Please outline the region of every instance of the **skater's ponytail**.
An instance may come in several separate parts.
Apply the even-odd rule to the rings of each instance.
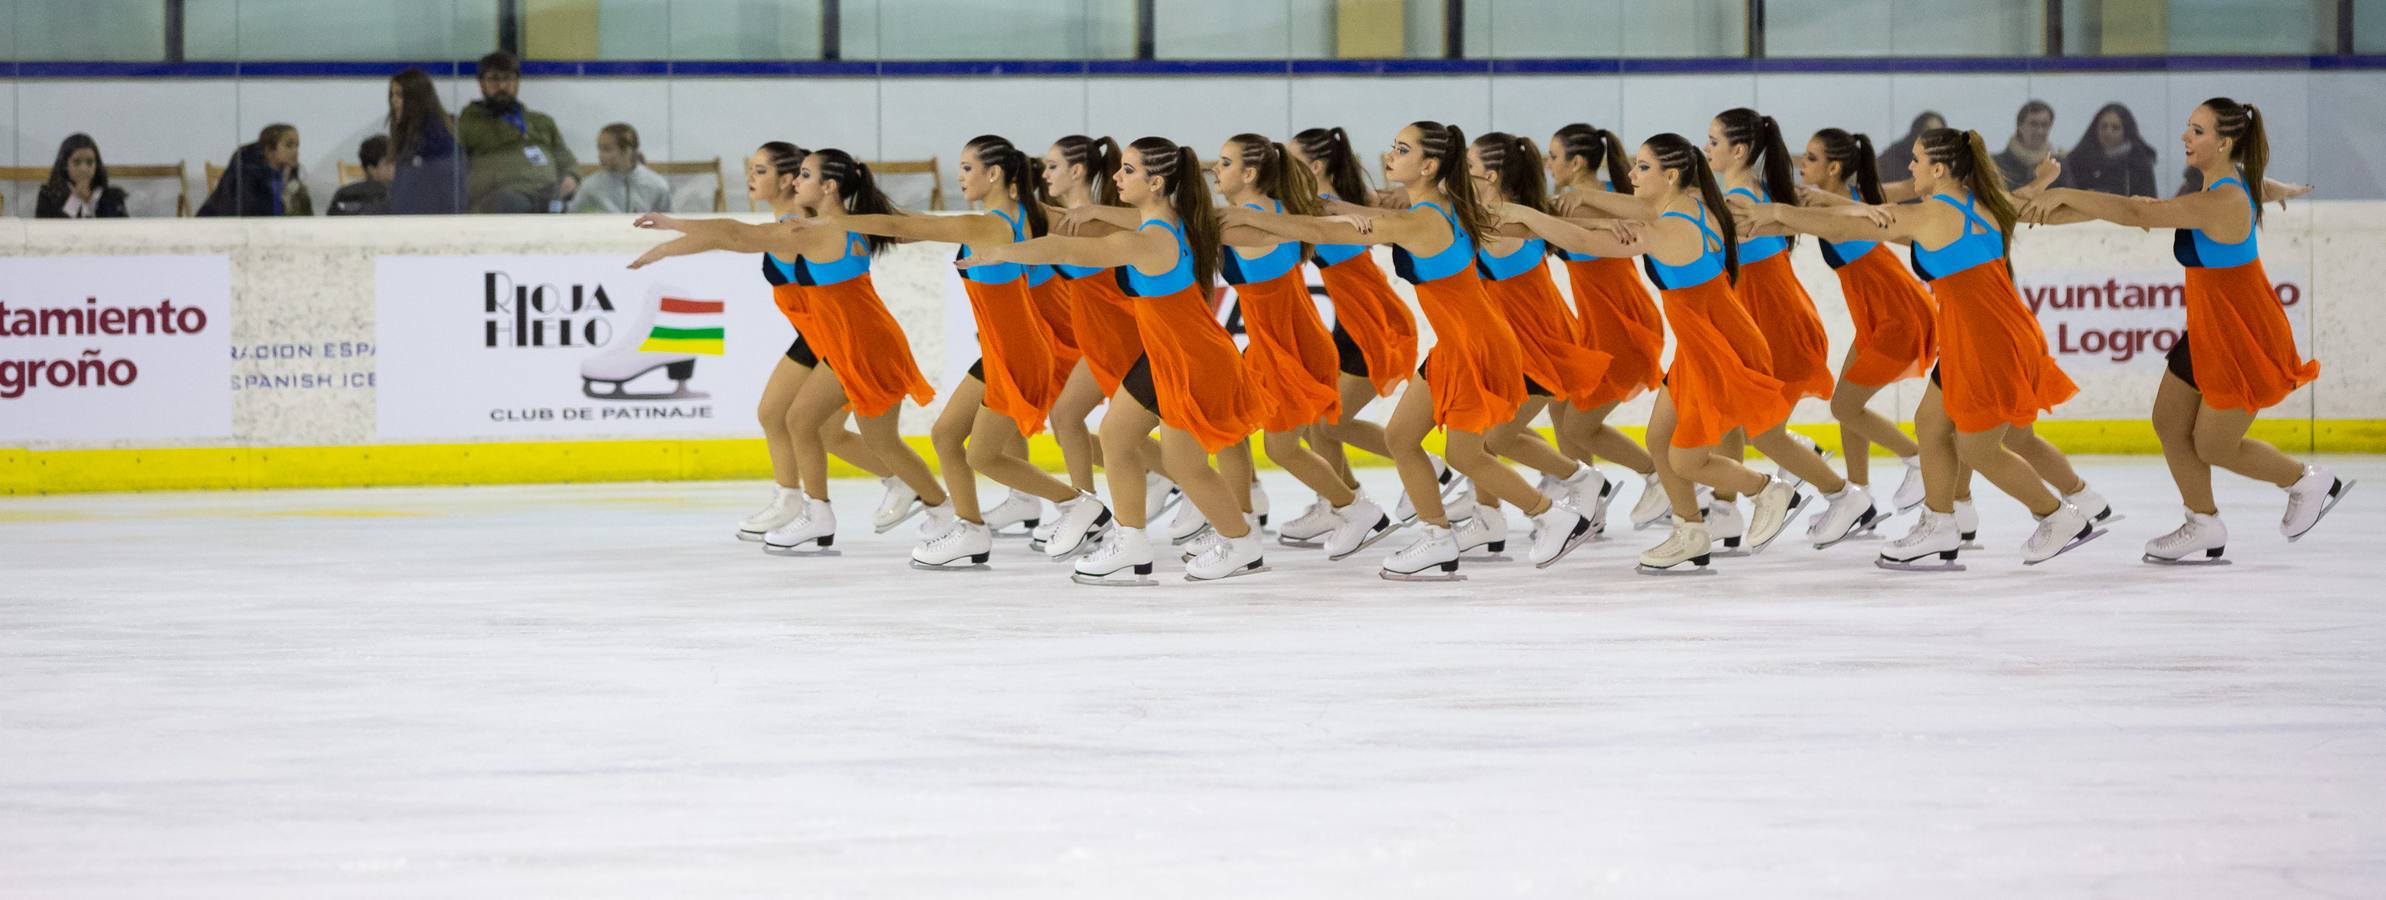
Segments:
[[[1318,187],[1309,169],[1289,156],[1284,145],[1257,134],[1243,132],[1227,139],[1238,148],[1239,161],[1254,172],[1259,188],[1264,195],[1282,204],[1284,213],[1305,216],[1317,216],[1323,213],[1323,202],[1318,196]],[[1313,248],[1305,243],[1299,247],[1304,261],[1309,258]]]
[[[1838,166],[1846,182],[1855,188],[1862,202],[1874,205],[1886,204],[1886,199],[1878,175],[1876,154],[1868,136],[1860,133],[1852,134],[1839,128],[1827,128],[1815,133],[1814,140],[1822,145],[1826,161]]]
[[[1473,148],[1493,177],[1506,201],[1546,213],[1549,209],[1546,180],[1542,166],[1542,156],[1533,142],[1518,136],[1502,132],[1489,132],[1474,139]]]
[[[1320,164],[1326,189],[1341,201],[1361,205],[1374,205],[1372,193],[1364,166],[1353,149],[1346,133],[1339,127],[1306,129],[1295,135],[1295,141],[1309,159]]]
[[[1645,145],[1657,160],[1661,170],[1679,172],[1678,191],[1697,191],[1706,208],[1706,219],[1720,236],[1727,277],[1736,284],[1739,272],[1738,243],[1735,223],[1724,194],[1717,183],[1703,153],[1682,136],[1674,133],[1664,133],[1649,138]],[[1705,237],[1702,233],[1700,240],[1703,254]]]
[[[820,179],[836,184],[835,194],[847,212],[854,214],[899,214],[875,182],[874,176],[865,162],[857,160],[843,150],[830,148],[816,151],[813,155],[819,159]],[[897,242],[893,238],[873,235],[867,237],[870,255],[875,255]]]
[[[1194,266],[1194,289],[1207,293],[1219,267],[1221,225],[1198,156],[1191,147],[1179,145],[1164,137],[1151,136],[1137,139],[1129,145],[1139,153],[1144,163],[1144,174],[1161,179],[1161,191],[1168,199],[1179,220]]]
[[[1094,138],[1083,135],[1069,135],[1059,139],[1054,143],[1060,154],[1064,171],[1070,166],[1084,166],[1086,170],[1085,186],[1097,205],[1118,205],[1117,190],[1113,176],[1118,167],[1119,149],[1117,142],[1110,137]],[[1065,206],[1064,199],[1051,191],[1039,181],[1040,196],[1049,206]]]
[[[2262,220],[2261,191],[2265,181],[2269,150],[2263,117],[2255,105],[2238,103],[2227,97],[2216,97],[2204,102],[2203,106],[2214,113],[2216,120],[2216,136],[2233,140],[2230,157],[2242,174],[2248,196],[2253,198],[2254,223],[2258,227]]]
[[[1034,160],[1005,138],[989,134],[972,139],[964,148],[978,157],[980,164],[1001,171],[1005,182],[1011,189],[1021,208],[1027,237],[1042,237],[1049,231],[1043,203],[1037,201],[1037,189],[1040,184],[1042,168],[1040,160]]]
[[[2009,269],[2011,235],[2018,220],[2018,213],[2005,190],[2002,174],[1979,132],[1939,128],[1925,132],[1918,144],[1924,156],[1930,163],[1947,165],[1950,177],[1962,183],[1971,194],[1977,206],[1991,215],[2001,230],[2003,254],[2008,260]]]
[[[1797,204],[1797,177],[1784,138],[1774,117],[1743,107],[1727,110],[1716,118],[1722,125],[1726,144],[1751,147],[1750,165],[1758,171],[1763,192],[1771,202],[1792,205]],[[1787,237],[1790,246],[1796,246],[1795,234]]]
[[[1433,177],[1436,187],[1445,194],[1453,216],[1457,221],[1470,254],[1480,252],[1486,228],[1494,224],[1492,215],[1484,209],[1473,187],[1466,165],[1467,138],[1459,127],[1430,121],[1419,121],[1411,124],[1420,134],[1419,148],[1426,159],[1438,165]]]
[[[1587,171],[1596,172],[1604,165],[1609,191],[1630,195],[1633,189],[1630,180],[1630,162],[1618,137],[1612,131],[1596,128],[1586,123],[1573,123],[1561,128],[1554,134],[1562,159],[1581,159]]]

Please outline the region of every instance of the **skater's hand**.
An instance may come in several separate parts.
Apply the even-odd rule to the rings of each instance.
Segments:
[[[2059,177],[2063,169],[2060,159],[2051,153],[2036,166],[2033,172],[2034,178],[2033,183],[2040,184],[2050,184]]]
[[[1008,262],[1007,253],[1008,245],[992,245],[983,247],[973,246],[969,255],[956,260],[953,265],[959,270]]]
[[[1373,230],[1373,217],[1344,215],[1328,217],[1325,221],[1350,225],[1361,234],[1371,234]]]
[[[1640,221],[1628,219],[1609,219],[1607,225],[1618,241],[1628,246],[1639,243],[1644,233],[1645,225]]]
[[[685,231],[685,222],[675,217],[660,213],[647,213],[639,216],[634,222],[634,227],[645,229],[652,229],[676,231]]]
[[[2033,225],[2042,225],[2063,206],[2063,194],[2061,188],[2043,194],[2028,201],[2018,212],[2017,217],[2020,221]]]
[[[1848,207],[1856,211],[1854,215],[1867,219],[1876,227],[1886,229],[1893,225],[1897,220],[1897,215],[1893,208],[1885,206],[1861,205]],[[1775,221],[1779,220],[1776,214]]]
[[[1554,215],[1562,218],[1572,216],[1574,212],[1583,206],[1583,199],[1575,193],[1569,192],[1550,198],[1550,204]]]
[[[628,265],[630,270],[637,270],[673,255],[665,252],[666,245],[658,245],[650,249]]]
[[[2268,180],[2266,187],[2267,191],[2278,203],[2282,210],[2287,209],[2287,200],[2307,196],[2315,190],[2314,185],[2283,182]]]

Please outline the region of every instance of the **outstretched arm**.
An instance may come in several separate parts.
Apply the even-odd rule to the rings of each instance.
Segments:
[[[1573,218],[1615,218],[1641,220],[1652,220],[1661,212],[1648,200],[1639,196],[1608,191],[1576,190],[1557,195],[1551,201],[1560,215]]]
[[[1011,232],[1009,224],[990,214],[942,215],[872,214],[838,216],[832,220],[794,220],[817,222],[820,227],[834,227],[869,235],[883,236],[905,241],[923,241],[962,244],[981,244],[1008,241]]]
[[[1920,216],[1899,216],[1888,208],[1859,204],[1823,209],[1772,203],[1749,203],[1736,199],[1732,211],[1738,222],[1753,229],[1775,226],[1837,242],[1893,240],[1909,242],[1915,239]]]
[[[1522,226],[1551,244],[1572,252],[1604,257],[1628,257],[1650,252],[1650,243],[1641,239],[1642,221],[1626,219],[1592,220],[1561,218],[1519,204],[1509,204],[1500,211],[1509,223]]]
[[[1357,222],[1347,217],[1325,217],[1293,215],[1240,208],[1225,210],[1222,218],[1229,227],[1243,226],[1274,235],[1280,240],[1297,241],[1314,244],[1367,245],[1423,242],[1437,237],[1437,229],[1445,227],[1437,214],[1415,210],[1389,211],[1366,220],[1368,227],[1363,231]]]
[[[2063,216],[2066,211],[2083,217],[2143,228],[2217,228],[2236,224],[2235,216],[2244,215],[2245,201],[2233,192],[2208,191],[2165,200],[2137,198],[2073,188],[2052,189],[2030,202],[2021,212],[2022,221],[2047,224],[2081,220]]]
[[[1004,263],[1055,264],[1088,267],[1130,266],[1148,269],[1159,269],[1174,264],[1176,247],[1174,239],[1159,231],[1123,231],[1101,237],[1049,236],[1018,242],[973,246],[971,255],[956,261],[956,267],[965,268]]]

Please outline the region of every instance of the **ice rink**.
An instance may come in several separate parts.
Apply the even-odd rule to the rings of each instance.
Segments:
[[[918,573],[904,566],[911,530],[869,535],[875,482],[840,482],[841,558],[771,558],[731,533],[768,495],[760,482],[82,496],[0,500],[0,897],[1897,897],[2386,897],[2386,459],[2332,460],[2362,487],[2300,544],[2279,537],[2280,491],[2220,476],[2234,566],[2166,570],[2137,562],[2142,541],[2176,525],[2179,505],[2157,459],[2083,459],[2083,471],[2126,517],[2109,536],[2039,568],[2017,562],[2027,514],[1983,483],[1984,550],[1959,574],[1886,573],[1868,564],[1878,543],[1776,547],[1703,578],[1637,577],[1631,560],[1663,535],[1618,528],[1544,572],[1518,562],[1467,564],[1461,584],[1388,584],[1374,571],[1400,537],[1345,563],[1277,547],[1269,574],[1189,586],[1165,560],[1155,589],[1084,588],[1010,538],[987,573]],[[1267,476],[1277,515],[1288,520],[1310,499],[1279,472]],[[1388,505],[1391,470],[1361,470]]]

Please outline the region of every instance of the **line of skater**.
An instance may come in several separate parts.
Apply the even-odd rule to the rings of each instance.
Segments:
[[[1876,534],[1888,518],[1912,513],[1908,533],[1882,545],[1881,568],[1955,571],[1980,530],[1970,491],[1977,474],[2029,510],[2038,524],[2020,546],[2021,562],[2036,566],[2103,535],[2120,517],[2032,424],[2076,393],[2014,285],[2009,244],[2017,227],[2093,221],[2175,229],[2189,319],[2153,403],[2152,420],[2187,513],[2182,526],[2145,544],[2147,563],[2218,564],[2229,539],[2210,489],[2215,466],[2283,489],[2282,534],[2299,540],[2352,485],[2247,435],[2257,414],[2317,377],[2318,362],[2302,359],[2257,254],[2262,206],[2310,191],[2266,177],[2268,143],[2258,108],[2217,97],[2191,110],[2181,140],[2206,189],[2163,202],[2053,187],[2055,164],[2010,193],[1977,131],[1923,131],[1904,181],[1882,183],[1868,136],[1823,128],[1794,157],[1775,119],[1742,107],[1715,116],[1702,146],[1676,133],[1652,135],[1631,153],[1612,131],[1573,123],[1542,142],[1422,120],[1400,129],[1380,158],[1381,190],[1341,128],[1306,129],[1286,143],[1253,133],[1229,137],[1210,164],[1172,139],[1063,137],[1036,157],[1000,135],[972,138],[957,157],[968,215],[922,215],[893,208],[865,163],[840,150],[767,143],[747,159],[747,192],[777,213],[770,225],[645,215],[637,225],[679,233],[632,264],[710,251],[753,253],[796,337],[766,384],[759,413],[778,486],[770,504],[740,524],[737,536],[781,555],[834,554],[838,523],[828,499],[828,455],[880,477],[886,492],[871,524],[881,534],[923,517],[911,564],[932,571],[985,569],[1008,531],[1088,584],[1149,585],[1165,551],[1197,582],[1264,572],[1269,552],[1318,551],[1337,561],[1402,536],[1380,562],[1385,580],[1455,580],[1463,561],[1506,560],[1511,505],[1530,519],[1524,556],[1544,568],[1606,533],[1623,468],[1640,482],[1629,525],[1668,530],[1637,562],[1645,574],[1708,573],[1714,557],[1762,553],[1810,509],[1802,539],[1817,549]],[[871,259],[895,242],[951,243],[976,323],[979,359],[949,394],[930,435],[942,478],[898,434],[899,406],[935,398],[870,278]],[[1799,238],[1812,237],[1837,277],[1856,331],[1834,364],[1818,311],[1788,262]],[[1254,475],[1253,443],[1317,498],[1265,542],[1270,506]],[[1827,400],[1841,437],[1840,467],[1785,424],[1796,401]],[[1392,461],[1404,490],[1389,509],[1367,495],[1351,472],[1351,450]],[[1926,378],[1910,438],[1868,401],[1907,378]],[[1607,422],[1617,405],[1653,393],[1644,447]],[[1369,251],[1384,244],[1435,338],[1421,349],[1416,318]],[[1028,461],[1028,439],[1049,426],[1063,456],[1065,481]],[[1238,347],[1211,305],[1216,282],[1233,285],[1247,341]],[[1871,487],[1875,444],[1901,461],[1885,505]],[[1315,269],[1334,311],[1330,327],[1307,289],[1305,268]],[[990,508],[978,498],[979,475],[1010,490]],[[1776,463],[1769,475],[1742,463],[1749,444]],[[1393,404],[1382,425],[1358,416],[1377,399]],[[1545,260],[1563,260],[1571,307]],[[1532,427],[1546,411],[1554,443]]]

